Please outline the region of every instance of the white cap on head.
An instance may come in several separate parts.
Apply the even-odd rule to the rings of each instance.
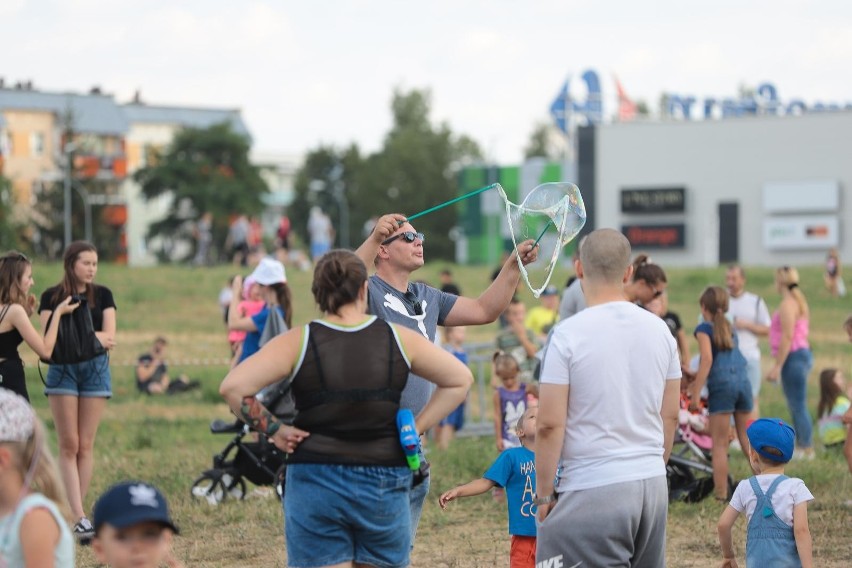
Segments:
[[[33,436],[35,425],[35,415],[32,408],[24,398],[15,393],[0,387],[0,442],[25,442]]]
[[[285,268],[281,262],[267,257],[262,259],[258,265],[249,277],[257,283],[261,285],[267,286],[278,283],[283,283],[287,282]]]

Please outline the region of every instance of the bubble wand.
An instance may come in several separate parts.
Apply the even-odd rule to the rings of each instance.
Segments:
[[[548,220],[548,221],[541,233],[540,233],[538,237],[533,244],[533,248],[537,246],[539,242],[546,232],[549,227],[553,224],[553,220],[552,218]]]
[[[406,221],[400,221],[398,222],[401,226],[404,222],[412,220],[437,210],[473,196],[493,188],[498,187],[498,184],[494,183],[475,190],[432,207],[408,217]]]

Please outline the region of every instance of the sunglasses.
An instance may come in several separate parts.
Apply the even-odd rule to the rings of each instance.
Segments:
[[[398,239],[403,238],[407,243],[411,243],[418,239],[422,242],[421,243],[425,242],[425,236],[422,232],[418,232],[407,231],[402,233],[398,234],[387,239],[380,244],[387,245],[393,242]]]
[[[404,294],[406,302],[412,306],[415,315],[423,315],[423,309],[422,300],[419,300],[413,292],[409,291]]]
[[[655,288],[654,286],[649,283],[646,282],[646,283],[653,293],[653,298],[657,298],[661,296],[664,292],[664,290]]]
[[[13,253],[8,253],[2,257],[0,257],[0,260],[20,261],[29,262],[28,257],[22,253],[16,252],[11,252]]]

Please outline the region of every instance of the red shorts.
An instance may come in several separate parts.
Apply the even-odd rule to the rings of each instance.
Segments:
[[[510,568],[535,568],[536,550],[536,537],[512,535],[511,539],[510,558]]]

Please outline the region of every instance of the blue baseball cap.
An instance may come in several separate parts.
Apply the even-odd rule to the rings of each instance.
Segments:
[[[780,418],[761,418],[752,422],[747,429],[747,436],[753,449],[764,458],[782,463],[789,462],[793,457],[795,437],[795,430]],[[767,447],[778,450],[781,455],[766,451]]]
[[[93,515],[93,525],[96,532],[105,523],[120,529],[126,528],[143,522],[154,522],[169,528],[176,533],[180,532],[171,519],[167,502],[162,493],[155,487],[147,483],[139,481],[127,481],[114,485],[101,495],[94,506]]]

